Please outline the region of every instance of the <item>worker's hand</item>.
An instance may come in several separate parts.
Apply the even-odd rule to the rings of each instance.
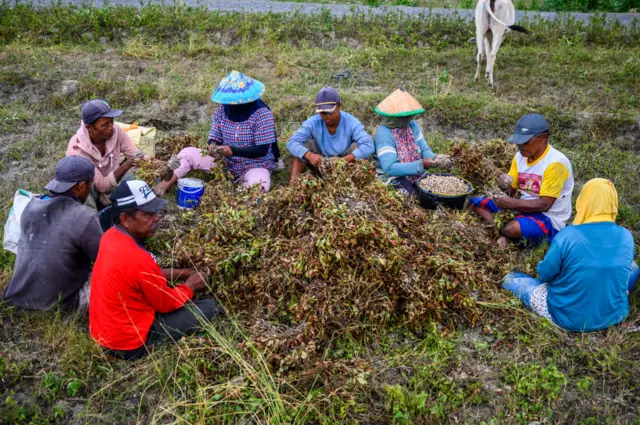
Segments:
[[[514,208],[513,203],[513,198],[506,196],[497,196],[492,198],[497,207],[501,208],[502,209],[512,209]]]
[[[424,168],[428,168],[434,166],[435,164],[434,160],[428,158],[424,158],[423,157],[422,162]]]
[[[343,159],[348,163],[350,163],[356,160],[355,156],[353,154],[349,154],[343,157]]]
[[[127,158],[123,164],[124,165],[125,165],[127,169],[130,169],[138,165],[141,160],[142,160],[142,156],[137,156],[133,157]]]
[[[505,191],[510,189],[513,181],[513,177],[507,174],[503,174],[499,177],[498,182],[498,186],[501,190]]]
[[[143,162],[144,161],[148,161],[152,160],[152,157],[146,154],[145,153],[142,157]]]
[[[184,283],[187,286],[193,291],[196,292],[205,288],[208,275],[205,273],[199,273],[197,272],[190,275]]]
[[[317,168],[322,164],[322,156],[309,151],[305,156],[305,159],[312,165]]]
[[[230,157],[234,154],[233,153],[230,147],[231,146],[224,146],[220,147],[220,151],[222,152],[225,157]]]
[[[437,166],[445,168],[451,168],[453,165],[453,159],[448,155],[443,154],[439,154],[434,157],[433,161],[435,164]]]

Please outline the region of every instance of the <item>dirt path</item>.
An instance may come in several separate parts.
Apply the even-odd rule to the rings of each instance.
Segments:
[[[417,7],[395,6],[372,7],[352,5],[285,2],[266,0],[185,0],[181,2],[189,6],[205,6],[211,10],[218,10],[224,12],[242,12],[242,11],[263,13],[272,12],[278,13],[297,12],[308,14],[319,13],[324,10],[330,10],[332,14],[339,16],[361,12],[376,14],[382,14],[390,12],[398,12],[411,15],[459,16],[467,20],[472,20],[475,12],[470,9],[433,9]],[[588,13],[568,13],[517,11],[516,16],[517,21],[525,17],[533,18],[538,17],[552,21],[560,19],[565,20],[570,19],[587,22],[599,15]],[[76,4],[81,5],[87,4],[102,5],[106,3],[110,5],[126,5],[140,7],[141,0],[95,0],[91,1],[81,0],[61,0],[61,3]],[[616,21],[625,26],[632,26],[635,21],[640,26],[640,13],[610,13],[605,15],[608,21]],[[50,0],[33,0],[34,4],[45,6],[50,5]],[[171,3],[150,0],[149,3]]]

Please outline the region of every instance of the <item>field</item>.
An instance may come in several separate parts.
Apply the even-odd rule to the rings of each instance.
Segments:
[[[0,304],[0,422],[9,424],[218,423],[250,424],[453,423],[517,424],[537,423],[640,424],[640,298],[636,289],[626,325],[586,335],[569,334],[532,314],[499,287],[499,274],[512,267],[532,272],[544,249],[499,251],[490,245],[493,235],[467,214],[426,213],[372,181],[363,167],[328,170],[324,177],[305,179],[293,189],[286,187],[288,170],[275,175],[276,189],[264,200],[255,192],[237,194],[223,176],[215,175],[201,216],[173,215],[151,247],[169,262],[195,263],[214,273],[216,283],[212,290],[230,312],[202,334],[158,350],[145,360],[127,363],[107,358],[88,336],[86,318],[53,313],[31,315]],[[0,214],[3,223],[17,187],[41,192],[79,123],[80,107],[89,98],[100,97],[127,111],[123,119],[157,127],[161,146],[169,151],[190,138],[205,139],[215,105],[208,99],[220,79],[235,68],[267,84],[265,99],[275,114],[281,147],[313,109],[313,96],[324,84],[339,87],[345,110],[355,114],[372,133],[378,120],[372,108],[398,85],[413,93],[427,110],[419,122],[435,152],[447,152],[453,142],[464,141],[476,147],[494,146],[509,135],[517,119],[526,112],[542,112],[552,124],[552,144],[567,154],[576,172],[577,188],[594,176],[613,179],[620,196],[620,220],[640,242],[640,49],[640,30],[594,24],[525,22],[532,35],[510,34],[497,56],[495,89],[474,80],[473,26],[458,20],[405,20],[398,15],[349,17],[218,14],[178,7],[102,8],[53,7],[42,12],[2,4],[0,11]],[[359,254],[357,244],[367,253],[378,252],[379,275],[371,276],[398,290],[407,289],[392,277],[411,268],[434,270],[433,293],[422,304],[409,298],[401,310],[367,308],[352,275],[342,274],[335,264],[360,274],[370,258],[340,257],[339,253]],[[391,226],[378,229],[351,214],[358,209],[383,227],[395,222],[390,213],[402,211],[404,224],[415,225],[413,238]],[[13,255],[0,252],[0,288],[12,275]],[[311,216],[311,226],[330,229],[297,237],[286,232]],[[306,294],[328,294],[323,311],[313,309],[321,301],[295,297],[294,288]],[[331,202],[365,198],[383,203],[384,207],[354,202],[349,211]],[[250,299],[261,288],[276,301],[266,306]],[[297,262],[264,250],[265,246],[290,254],[298,250]],[[417,245],[426,247],[419,258],[406,257]],[[282,285],[263,276],[276,268]],[[473,285],[450,276],[467,276]],[[322,281],[327,288],[310,288]],[[330,243],[345,242],[345,249]]]
[[[516,0],[512,2],[517,10],[529,10],[546,11],[567,12],[571,11],[590,12],[616,12],[623,13],[637,11],[640,6],[639,0],[606,1],[592,0]],[[311,2],[327,4],[353,4],[369,6],[401,6],[435,8],[456,8],[469,9],[474,8],[475,4],[474,0],[313,0]],[[306,2],[301,0],[281,0],[283,1]]]

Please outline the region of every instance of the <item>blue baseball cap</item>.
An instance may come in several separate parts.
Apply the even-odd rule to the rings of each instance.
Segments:
[[[112,109],[110,105],[105,101],[101,99],[95,99],[85,103],[82,108],[82,121],[86,124],[92,124],[98,119],[103,117],[110,118],[114,118],[119,116],[123,114],[123,110],[118,110]]]
[[[48,191],[59,194],[64,193],[80,182],[93,180],[95,173],[95,167],[89,160],[83,157],[75,156],[68,156],[59,161],[56,166],[54,179],[49,182],[44,188]]]
[[[508,139],[508,142],[519,145],[527,143],[534,136],[549,130],[548,124],[543,116],[539,114],[527,114],[520,118],[517,123],[514,134]]]
[[[317,93],[316,98],[316,113],[330,113],[334,112],[336,108],[341,102],[340,96],[336,89],[329,87],[324,87]]]

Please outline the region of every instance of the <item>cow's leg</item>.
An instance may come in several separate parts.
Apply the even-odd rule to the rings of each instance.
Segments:
[[[477,46],[476,59],[477,67],[475,75],[474,80],[478,80],[482,63],[482,59],[484,48],[483,41],[485,37],[484,36],[478,37],[476,38],[477,42]]]
[[[492,28],[493,36],[491,51],[487,54],[488,56],[487,63],[489,74],[489,84],[492,85],[494,84],[494,67],[497,54],[504,37],[505,29],[504,25],[496,25],[496,29]]]
[[[489,38],[485,36],[484,43],[484,47],[487,60],[486,68],[485,73],[485,79],[488,79],[489,75],[489,70],[491,54],[491,42]],[[493,33],[491,37],[494,37]]]

